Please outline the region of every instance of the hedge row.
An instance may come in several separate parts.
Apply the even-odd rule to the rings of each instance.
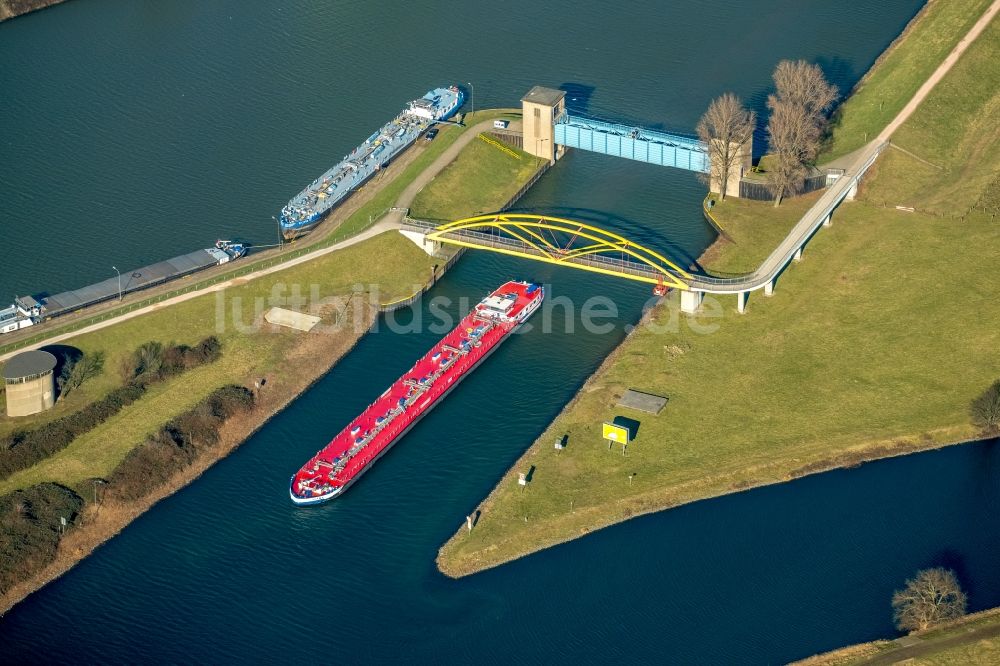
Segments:
[[[145,442],[131,451],[111,474],[102,492],[103,497],[126,501],[135,501],[143,498],[163,485],[178,471],[190,465],[199,453],[210,448],[219,441],[219,428],[229,418],[249,411],[254,405],[253,392],[241,386],[229,385],[216,390],[191,409],[169,422]],[[12,585],[31,576],[54,560],[61,535],[61,517],[71,525],[83,506],[84,500],[70,489],[51,483],[44,483],[0,497],[0,594],[5,593]]]
[[[101,399],[88,405],[80,411],[42,425],[34,430],[18,431],[0,439],[0,478],[4,478],[17,471],[28,468],[68,446],[72,440],[92,429],[137,400],[145,393],[146,387],[140,383],[132,383],[114,390]]]
[[[148,385],[179,374],[186,370],[217,360],[221,355],[221,343],[214,335],[203,340],[194,347],[186,345],[173,345],[166,347],[157,342],[146,342],[123,362],[122,373],[125,384],[80,411],[42,425],[35,429],[17,431],[0,439],[0,480],[19,470],[26,469],[65,448],[77,437],[96,427],[143,396]]]
[[[40,570],[54,559],[61,534],[61,518],[65,518],[71,525],[84,504],[82,498],[71,490],[53,483],[44,483],[0,496],[0,594],[7,592],[13,585]]]
[[[166,482],[179,470],[188,467],[200,453],[218,442],[220,426],[232,416],[248,412],[254,405],[254,394],[243,386],[229,385],[216,390],[193,408],[170,421],[145,442],[132,450],[112,473],[108,480],[106,495],[122,501],[132,501],[141,499]]]

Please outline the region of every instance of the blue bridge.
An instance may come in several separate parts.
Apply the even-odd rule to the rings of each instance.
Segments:
[[[554,119],[554,144],[648,163],[705,173],[710,171],[709,157],[707,146],[697,139],[655,130],[609,122],[564,112]]]

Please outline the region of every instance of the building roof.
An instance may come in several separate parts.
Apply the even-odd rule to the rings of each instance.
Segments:
[[[3,376],[5,380],[12,380],[41,374],[53,370],[57,363],[56,357],[47,351],[33,350],[21,353],[7,361],[3,369]]]
[[[550,88],[542,86],[534,86],[522,99],[522,101],[535,103],[550,106],[556,106],[565,96],[565,91]]]

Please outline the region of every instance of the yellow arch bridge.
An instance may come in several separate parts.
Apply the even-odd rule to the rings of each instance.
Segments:
[[[499,213],[468,218],[442,224],[408,218],[402,223],[402,232],[422,234],[424,242],[436,242],[492,251],[519,257],[601,273],[686,291],[693,276],[663,255],[617,234],[586,223],[562,218],[529,214]]]

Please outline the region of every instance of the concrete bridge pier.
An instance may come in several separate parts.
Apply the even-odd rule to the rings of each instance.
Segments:
[[[699,309],[703,299],[704,295],[703,293],[689,290],[683,290],[681,293],[681,311],[687,313],[696,313]]]
[[[775,282],[773,278],[764,284],[764,295],[769,297],[773,295]]]
[[[737,293],[737,308],[738,312],[742,314],[745,313],[749,292],[745,291]]]
[[[860,178],[856,178],[853,183],[844,200],[850,201],[854,201],[857,193],[860,180]]]
[[[822,223],[823,228],[824,227],[830,227],[832,223],[832,212],[825,217]]]
[[[413,231],[402,228],[399,232],[431,256],[435,256],[441,248],[441,243],[437,241],[427,239],[426,234],[419,231]]]
[[[803,248],[801,245],[796,251],[793,257],[793,261],[797,263],[802,261]]]

